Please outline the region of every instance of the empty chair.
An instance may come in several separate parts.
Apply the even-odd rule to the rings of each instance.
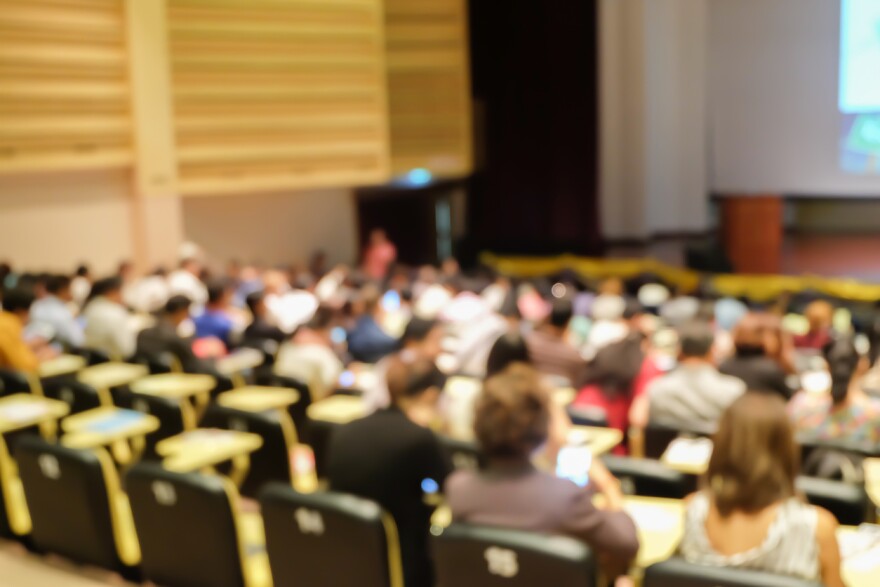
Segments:
[[[679,558],[675,558],[648,567],[645,572],[643,587],[819,587],[822,584],[792,577],[750,570],[722,567],[713,567],[691,564]]]
[[[621,481],[625,493],[644,496],[681,499],[696,490],[697,482],[696,477],[673,470],[657,460],[605,455],[602,460],[611,473]]]
[[[873,516],[869,516],[871,509],[871,504],[863,485],[803,476],[796,478],[796,488],[805,495],[810,504],[827,509],[832,513],[842,525],[857,525],[866,521],[873,521]]]
[[[715,433],[715,429],[699,425],[683,426],[676,424],[674,425],[656,421],[649,422],[644,431],[644,456],[648,458],[659,459],[665,452],[671,442],[681,435],[685,435],[699,437],[710,437]]]
[[[260,587],[269,584],[269,571],[261,537],[248,532],[242,519],[237,512],[239,496],[229,479],[213,475],[183,474],[166,471],[156,463],[138,463],[127,473],[126,483],[143,555],[142,563],[144,578],[167,587]]]
[[[176,373],[182,372],[183,370],[179,360],[175,355],[169,352],[150,354],[140,352],[132,358],[131,362],[137,363],[147,366],[151,375],[157,374]]]
[[[148,459],[157,459],[156,446],[160,441],[196,427],[196,417],[194,408],[188,400],[180,400],[144,394],[129,393],[129,404],[132,409],[155,416],[160,422],[159,428],[145,437],[145,447],[143,458]]]
[[[212,404],[206,411],[200,423],[201,428],[216,428],[254,433],[262,437],[263,443],[260,449],[250,454],[250,468],[241,488],[241,493],[249,497],[255,496],[266,483],[274,481],[282,482],[288,485],[292,485],[291,452],[297,444],[296,429],[287,414],[276,410],[259,413],[241,411]]]
[[[36,436],[26,436],[18,440],[15,451],[25,495],[32,519],[32,540],[37,548],[62,555],[75,561],[117,571],[129,578],[136,578],[138,574],[136,568],[140,561],[140,552],[127,499],[121,491],[118,475],[111,458],[103,449],[92,451],[71,449],[58,445],[50,444]]]
[[[374,502],[349,495],[330,492],[309,494],[298,493],[288,486],[273,484],[266,487],[260,496],[266,535],[266,545],[275,586],[300,585],[311,587],[404,587],[398,538],[393,519]]]
[[[590,587],[596,584],[596,572],[591,551],[586,544],[573,538],[454,523],[432,539],[438,587],[531,587],[537,585],[560,587]]]
[[[96,408],[101,407],[102,403],[99,392],[94,387],[72,378],[54,378],[43,382],[43,392],[46,397],[62,401],[70,406],[70,415]]]
[[[295,404],[289,405],[288,412],[295,425],[298,432],[303,441],[307,442],[309,430],[306,414],[307,407],[312,404],[311,394],[308,385],[299,380],[294,378],[281,376],[266,372],[258,372],[256,379],[256,384],[262,386],[283,387],[295,390],[300,394],[300,400]]]

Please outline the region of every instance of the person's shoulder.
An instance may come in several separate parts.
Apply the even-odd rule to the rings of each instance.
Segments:
[[[816,516],[816,536],[820,539],[834,536],[840,525],[836,517],[831,512],[824,508],[817,506],[809,505],[807,506]]]
[[[453,472],[446,480],[444,486],[444,493],[451,499],[455,499],[457,496],[470,493],[472,488],[479,482],[479,474],[475,471],[464,469],[460,469]]]

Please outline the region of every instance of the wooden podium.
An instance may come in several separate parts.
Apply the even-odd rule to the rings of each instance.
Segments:
[[[756,274],[771,274],[780,272],[783,236],[783,201],[781,196],[772,194],[746,195],[729,194],[721,196],[722,236],[724,247],[737,273]]]

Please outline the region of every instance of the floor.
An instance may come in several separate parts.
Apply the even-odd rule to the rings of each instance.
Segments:
[[[100,587],[109,585],[124,587],[132,585],[116,575],[102,570],[78,567],[69,562],[56,557],[40,557],[27,552],[24,548],[17,544],[0,540],[0,586],[5,587]]]

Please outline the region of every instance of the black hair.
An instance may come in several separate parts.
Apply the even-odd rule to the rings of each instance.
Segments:
[[[625,320],[629,320],[646,312],[644,305],[637,299],[632,297],[627,296],[625,299],[625,308],[622,316]]]
[[[72,279],[66,275],[51,275],[46,281],[45,287],[47,292],[54,295],[69,287]]]
[[[839,405],[846,399],[852,377],[860,361],[860,356],[851,337],[841,337],[826,344],[823,348],[823,355],[828,365],[832,381],[831,394],[834,405]]]
[[[497,339],[491,349],[487,361],[487,369],[486,376],[491,377],[503,371],[510,365],[514,363],[520,363],[531,364],[531,360],[525,340],[519,332],[515,331],[510,331]]]
[[[549,321],[551,325],[562,328],[566,327],[571,320],[573,315],[573,305],[571,300],[567,298],[553,300]]]
[[[325,306],[319,306],[312,317],[305,326],[312,330],[325,330],[331,327],[336,313],[331,309]]]
[[[586,382],[597,385],[605,396],[611,398],[621,395],[629,395],[633,392],[632,385],[640,372],[644,361],[644,352],[642,348],[643,336],[633,333],[622,340],[612,343],[598,351],[588,367]]]
[[[171,315],[185,310],[188,311],[192,303],[189,298],[183,295],[175,295],[170,297],[165,306],[164,310],[166,314]]]
[[[90,271],[88,266],[85,264],[81,264],[75,269],[74,275],[78,277],[84,277],[88,275]]]
[[[712,328],[708,323],[700,321],[692,321],[681,326],[678,330],[680,345],[680,352],[683,357],[704,357],[708,355],[713,347],[715,337]]]
[[[210,304],[218,303],[230,289],[230,283],[224,279],[217,279],[215,280],[211,280],[207,285],[207,289],[208,297],[207,302]]]
[[[431,320],[415,317],[410,320],[405,329],[401,338],[402,343],[413,342],[418,342],[423,341],[437,324],[436,320]]]
[[[4,292],[3,303],[3,310],[13,313],[20,312],[29,310],[35,299],[35,295],[31,290],[17,287]]]
[[[261,303],[264,298],[264,291],[256,291],[247,295],[245,301],[248,308],[253,316],[256,317],[256,312],[257,306]]]
[[[122,278],[118,276],[113,276],[111,277],[103,278],[94,282],[88,295],[84,305],[88,305],[94,298],[105,295],[110,292],[120,290],[122,289],[123,283]]]

